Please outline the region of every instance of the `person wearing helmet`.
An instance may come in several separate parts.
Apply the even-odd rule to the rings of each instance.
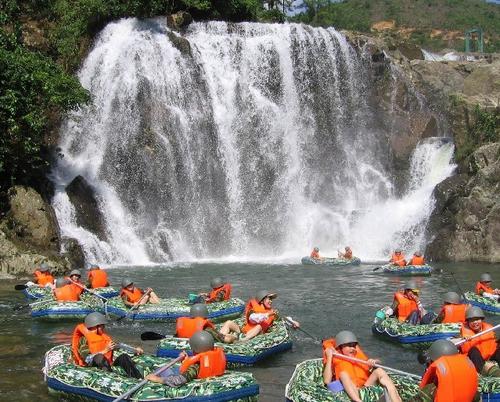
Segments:
[[[266,333],[273,324],[275,320],[279,318],[278,312],[272,308],[273,299],[277,297],[277,294],[266,290],[257,291],[256,297],[247,302],[244,313],[245,319],[245,323],[241,328],[233,321],[229,320],[225,322],[220,331],[223,335],[234,333],[238,335],[243,332],[244,336],[240,341],[246,341],[251,339],[260,334]],[[300,325],[297,321],[292,321],[292,326],[297,329]]]
[[[105,326],[109,320],[102,314],[94,311],[86,316],[84,322],[77,325],[73,332],[71,346],[73,359],[78,366],[86,366],[97,367],[108,371],[112,371],[111,366],[117,366],[123,368],[127,376],[140,379],[142,376],[135,364],[128,354],[124,353],[115,358],[114,351],[120,347],[112,339],[105,331]],[[134,351],[138,356],[144,352],[139,346]]]
[[[416,251],[413,255],[412,257],[407,264],[409,266],[421,266],[426,264],[425,260],[420,251]]]
[[[230,334],[222,334],[216,330],[215,325],[207,318],[208,314],[208,310],[206,304],[195,304],[190,309],[190,317],[179,317],[176,321],[176,331],[175,336],[182,338],[189,338],[197,332],[203,330],[211,334],[216,341],[226,343],[232,343],[238,338],[234,335]]]
[[[392,265],[403,267],[406,266],[406,262],[405,257],[401,250],[400,249],[396,249],[392,255],[389,262]]]
[[[348,260],[351,260],[353,257],[353,253],[350,247],[348,246],[345,247],[345,252],[343,253],[339,251],[338,253],[338,257],[341,258]]]
[[[106,271],[100,269],[98,265],[93,264],[89,267],[89,271],[87,274],[88,283],[88,287],[93,289],[110,286],[107,275]]]
[[[396,402],[401,402],[401,399],[394,384],[385,371],[380,368],[373,369],[373,366],[380,361],[373,359],[369,359],[362,350],[354,333],[350,331],[345,330],[339,332],[334,338],[323,342],[324,353],[323,354],[323,382],[330,390],[335,375],[335,380],[340,382],[344,390],[352,401],[361,402],[359,391],[361,387],[374,385],[378,383],[387,389],[391,401]],[[367,361],[366,365],[349,361],[341,358],[339,355],[343,355]]]
[[[158,304],[160,301],[158,297],[152,289],[148,288],[144,291],[138,287],[134,286],[134,282],[129,278],[124,278],[122,281],[122,288],[120,291],[120,295],[124,304],[129,307],[135,306],[136,304],[143,305],[150,303],[153,304]]]
[[[169,370],[159,375],[150,374],[145,378],[151,381],[175,387],[186,383],[194,379],[203,379],[215,376],[220,376],[224,374],[226,369],[226,358],[222,349],[214,346],[214,338],[206,331],[197,331],[189,340],[190,347],[193,353],[193,357],[188,357],[185,352],[181,352],[180,356],[182,356],[183,360],[178,372],[173,370]]]
[[[494,331],[492,331],[475,338],[467,341],[460,346],[461,353],[467,355],[473,363],[478,373],[489,376],[500,377],[500,369],[488,360],[493,360],[500,364],[500,348],[498,347],[496,337]],[[469,339],[474,335],[487,329],[492,328],[492,325],[484,321],[485,315],[481,308],[475,306],[471,306],[466,309],[465,316],[466,321],[462,325],[460,334],[462,338]]]
[[[490,273],[484,273],[480,275],[480,280],[476,284],[475,288],[476,294],[480,295],[484,297],[490,298],[499,301],[500,290],[495,288],[494,290],[491,286],[492,280]]]
[[[426,313],[419,298],[420,291],[415,281],[411,279],[404,287],[403,292],[399,291],[394,294],[393,303],[391,307],[399,321],[407,321],[413,324],[419,323]]]
[[[325,259],[324,258],[320,256],[319,251],[319,247],[315,246],[317,247],[314,247],[310,255],[310,258],[316,261],[321,262]]]
[[[209,293],[202,293],[200,294],[203,298],[206,303],[211,303],[225,301],[230,299],[232,288],[231,284],[227,283],[220,277],[217,277],[212,279],[210,284],[212,289]]]
[[[50,272],[50,268],[46,263],[42,263],[34,272],[34,283],[40,287],[49,287],[53,288],[55,279],[51,274]]]
[[[440,312],[436,318],[432,323],[461,323],[465,322],[465,312],[468,306],[469,305],[461,303],[460,296],[455,292],[447,292],[444,297],[444,303],[441,308]]]
[[[80,300],[80,296],[81,292],[75,290],[75,286],[66,278],[58,278],[55,282],[55,289],[53,289],[53,295],[55,300],[59,302],[75,302]]]
[[[83,293],[84,289],[84,284],[80,281],[81,277],[81,271],[77,269],[73,269],[66,278],[68,282],[73,288],[74,293],[78,294],[79,296]]]
[[[457,347],[449,340],[441,339],[432,343],[427,353],[428,359],[428,366],[419,385],[424,400],[455,402],[472,401],[479,400],[479,394],[477,393],[478,383],[478,375],[470,359],[459,353]]]

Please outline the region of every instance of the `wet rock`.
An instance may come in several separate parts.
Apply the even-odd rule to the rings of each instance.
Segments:
[[[72,268],[83,269],[85,266],[85,255],[82,247],[75,238],[63,237],[62,240],[62,245],[63,255],[68,261]]]

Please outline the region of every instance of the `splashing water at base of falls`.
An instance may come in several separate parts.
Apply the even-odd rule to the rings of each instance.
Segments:
[[[435,185],[452,173],[453,146],[440,140],[424,140],[413,153],[410,182],[404,195],[396,198],[390,170],[386,120],[369,102],[371,88],[365,61],[334,28],[324,29],[292,24],[228,24],[220,22],[193,23],[183,37],[169,30],[164,19],[141,21],[129,19],[109,24],[98,37],[79,74],[80,81],[92,94],[92,104],[72,114],[63,124],[60,145],[63,155],[52,176],[57,188],[53,202],[63,235],[79,240],[88,260],[111,264],[139,264],[206,259],[226,259],[249,260],[294,258],[306,254],[317,243],[325,254],[349,243],[361,258],[382,258],[395,246],[416,249],[425,246],[424,229],[433,207],[432,192]],[[65,191],[66,186],[79,174],[93,187],[107,233],[104,240],[77,224],[75,209]]]

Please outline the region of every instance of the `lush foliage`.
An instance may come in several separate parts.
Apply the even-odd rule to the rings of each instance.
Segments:
[[[384,20],[394,20],[397,27],[414,28],[415,30],[409,33],[409,40],[423,46],[433,49],[437,49],[445,47],[452,47],[464,51],[463,31],[481,26],[485,34],[485,51],[494,52],[500,51],[500,6],[486,3],[480,0],[346,0],[339,3],[332,3],[327,0],[304,0],[308,10],[295,18],[299,21],[320,26],[333,26],[339,29],[355,30],[365,32],[369,31],[373,23]],[[436,30],[455,31],[455,35],[447,36],[436,36]]]

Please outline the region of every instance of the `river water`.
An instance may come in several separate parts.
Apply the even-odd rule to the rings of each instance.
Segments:
[[[115,267],[108,270],[112,282],[117,284],[124,275],[130,276],[141,287],[152,286],[161,297],[183,297],[192,292],[208,290],[210,279],[215,276],[222,276],[232,283],[234,296],[245,300],[261,289],[270,289],[279,293],[274,305],[284,314],[289,315],[300,321],[302,328],[320,338],[331,337],[340,330],[349,329],[355,332],[365,351],[372,357],[382,358],[382,364],[421,375],[421,369],[416,360],[416,352],[381,340],[373,336],[370,329],[374,314],[378,308],[391,302],[393,292],[408,279],[380,274],[373,271],[374,265],[340,268],[282,264],[198,263],[172,266],[138,267]],[[2,324],[0,335],[0,393],[2,401],[55,401],[60,399],[49,395],[41,371],[44,352],[54,345],[69,342],[75,323],[45,323],[33,320],[25,312],[12,310],[13,306],[24,302],[22,293],[14,291],[14,286],[18,281],[5,280],[0,285],[0,320]],[[292,350],[270,358],[254,367],[242,369],[252,372],[260,385],[260,401],[268,402],[283,401],[284,390],[296,364],[303,360],[321,356],[321,346],[299,331],[294,331]],[[460,291],[450,273],[452,271],[462,291],[472,289],[481,272],[491,272],[495,285],[500,285],[500,265],[463,264],[435,264],[438,272],[427,278],[415,278],[421,287],[424,308],[437,310],[446,291]],[[131,344],[141,344],[147,352],[154,352],[155,341],[142,342],[139,335],[146,330],[168,333],[173,331],[174,324],[138,322],[131,323],[124,320],[118,324],[108,325],[108,331],[115,339]],[[488,322],[499,323],[499,319],[495,317],[487,317]]]

